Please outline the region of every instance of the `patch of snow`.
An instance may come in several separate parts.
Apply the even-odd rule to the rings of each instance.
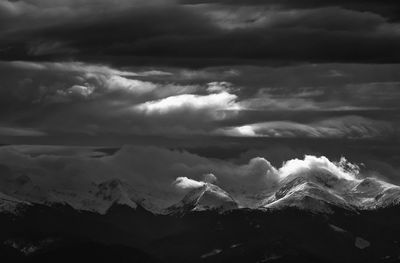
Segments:
[[[344,230],[344,229],[332,224],[329,224],[330,228],[331,228],[335,231],[338,232],[345,233],[348,231]]]
[[[370,246],[370,242],[360,237],[356,237],[355,242],[355,246],[360,249],[364,249]]]
[[[47,238],[36,242],[30,242],[25,240],[15,239],[5,240],[4,245],[11,247],[18,250],[24,254],[27,255],[31,254],[47,246],[53,242],[55,241],[51,238]]]
[[[222,252],[222,249],[215,249],[211,251],[202,255],[201,254],[201,258],[204,258],[202,259],[217,255],[218,254]]]
[[[258,262],[258,263],[262,263],[267,262],[272,260],[274,261],[278,259],[282,258],[282,256],[273,254],[268,256],[267,256],[263,259],[259,261]]]
[[[242,245],[243,244],[239,243],[237,244],[233,244],[229,247],[231,248],[235,248],[238,247]]]

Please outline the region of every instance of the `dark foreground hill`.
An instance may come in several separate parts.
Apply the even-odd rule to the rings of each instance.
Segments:
[[[123,205],[114,205],[105,215],[75,210],[67,206],[55,206],[51,207],[37,205],[28,207],[18,215],[4,214],[0,215],[0,248],[1,262],[186,262],[332,262],[398,262],[400,258],[400,207],[391,207],[370,211],[350,211],[334,208],[334,213],[329,215],[290,208],[282,210],[259,210],[241,209],[229,211],[221,214],[215,211],[204,211],[192,212],[176,215],[155,215],[140,207],[135,210]]]

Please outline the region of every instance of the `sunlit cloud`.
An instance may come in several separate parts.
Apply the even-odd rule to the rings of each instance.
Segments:
[[[384,138],[396,136],[397,128],[388,122],[372,120],[355,116],[347,116],[347,117],[328,119],[321,121],[305,124],[286,121],[277,121],[251,124],[237,127],[228,128],[224,128],[216,131],[216,133],[223,134],[230,136],[259,137],[297,138],[295,137],[306,138],[356,138],[360,139],[373,138]]]
[[[237,96],[226,92],[217,93],[206,95],[202,95],[186,94],[168,97],[167,98],[155,101],[151,101],[135,106],[134,110],[150,115],[155,114],[161,114],[161,115],[175,112],[180,111],[184,112],[185,110],[190,111],[199,111],[206,110],[210,111],[211,115],[218,119],[224,116],[217,111],[238,110],[240,109],[236,102]]]

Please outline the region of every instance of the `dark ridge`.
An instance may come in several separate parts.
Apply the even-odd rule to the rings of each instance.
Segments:
[[[158,262],[152,260],[157,257],[164,262],[244,262],[248,263],[265,262],[348,262],[354,263],[363,262],[390,262],[386,257],[393,260],[400,256],[399,246],[400,238],[400,207],[396,206],[378,210],[354,212],[332,207],[334,214],[316,214],[294,208],[278,210],[261,210],[243,209],[233,210],[222,214],[215,211],[189,212],[180,217],[163,215],[155,215],[140,207],[136,209],[116,204],[104,215],[74,210],[66,206],[31,206],[20,216],[0,214],[0,251],[5,258],[31,260],[26,262],[65,262],[54,259],[65,259],[81,262],[90,258],[89,262],[111,260],[115,253],[121,253],[122,258],[116,257],[114,262],[124,262],[125,258],[137,262]],[[8,244],[16,240],[28,248],[30,244],[46,244],[28,257]],[[358,237],[369,242],[369,246],[363,249],[356,247],[355,242]],[[104,256],[98,258],[95,251]],[[77,253],[83,253],[80,259]],[[52,240],[47,243],[42,240]]]

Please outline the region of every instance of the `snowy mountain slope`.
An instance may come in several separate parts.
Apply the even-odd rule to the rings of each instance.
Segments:
[[[167,209],[168,213],[184,213],[189,211],[193,211],[216,210],[222,212],[238,208],[238,205],[234,199],[226,192],[219,187],[215,185],[206,182],[203,186],[192,190],[178,203],[172,206]]]
[[[129,192],[130,190],[129,185],[117,179],[111,179],[98,184],[92,183],[87,191],[69,191],[51,190],[49,200],[48,198],[48,203],[53,204],[62,203],[67,204],[78,210],[82,210],[96,212],[104,215],[110,207],[115,204],[125,205],[133,209],[137,209],[137,204],[131,199]]]
[[[354,209],[339,194],[321,185],[308,181],[303,177],[296,178],[283,185],[272,197],[268,199],[265,208],[273,208],[295,207],[316,212],[326,212],[330,213],[332,211],[328,205],[332,205],[350,210]]]
[[[93,183],[87,187],[83,187],[76,189],[60,189],[41,187],[35,184],[28,175],[21,175],[14,178],[3,179],[0,185],[0,190],[9,197],[10,200],[21,200],[32,203],[49,205],[60,204],[66,204],[78,210],[90,211],[104,214],[110,206],[114,203],[126,205],[132,208],[136,208],[136,203],[129,198],[128,190],[129,186],[118,180],[110,180],[97,184]]]
[[[99,184],[98,186],[98,190],[95,194],[96,197],[102,200],[107,201],[118,204],[126,205],[132,208],[136,208],[137,204],[130,198],[128,193],[129,185],[117,179],[113,179]]]
[[[375,178],[367,178],[360,180],[345,180],[329,175],[329,173],[318,173],[310,176],[290,177],[284,178],[280,184],[280,188],[274,192],[271,196],[265,199],[262,208],[281,209],[287,207],[295,207],[316,212],[332,212],[332,206],[348,210],[367,210],[392,206],[400,203],[400,187],[387,183]]]
[[[357,202],[357,206],[364,209],[372,209],[386,207],[396,205],[400,203],[400,187],[395,185],[390,184],[375,178],[365,178],[351,190],[349,195],[353,198],[353,202]]]
[[[30,203],[23,201],[17,199],[7,195],[0,192],[0,213],[4,213],[9,214],[18,215],[25,207],[30,205]]]
[[[191,190],[180,202],[165,209],[165,204],[145,191],[136,191],[132,186],[118,179],[112,179],[97,184],[93,183],[87,189],[79,191],[50,189],[46,191],[33,183],[28,176],[18,176],[15,180],[9,180],[7,184],[2,185],[1,207],[0,211],[14,213],[21,204],[37,203],[49,205],[60,204],[66,204],[78,210],[88,211],[105,214],[113,204],[125,205],[133,209],[137,208],[138,204],[155,214],[183,213],[191,211],[215,210],[221,212],[239,208],[239,205],[231,195],[216,185],[206,183],[201,187]],[[296,176],[289,176],[281,180],[278,189],[268,194],[268,197],[261,200],[254,200],[254,203],[261,204],[252,208],[282,209],[286,207],[295,207],[313,212],[328,213],[332,212],[332,207],[337,207],[348,210],[368,210],[400,204],[400,187],[387,183],[375,178],[366,178],[361,180],[345,181],[334,178],[327,173],[317,173],[312,175]]]
[[[151,192],[144,189],[138,189],[119,179],[112,179],[97,183],[92,182],[88,185],[83,184],[79,187],[71,189],[49,188],[39,186],[34,183],[28,175],[20,175],[13,178],[9,178],[1,180],[0,185],[0,190],[11,199],[22,200],[30,203],[48,205],[50,206],[60,204],[68,205],[77,210],[88,211],[103,214],[114,204],[125,205],[135,210],[138,204],[153,213],[160,214],[164,212],[165,207],[169,207],[170,203],[162,198],[154,196]]]
[[[3,178],[0,183],[0,191],[8,195],[25,201],[32,202],[37,202],[41,203],[46,201],[48,198],[48,193],[39,187],[40,186],[35,185],[29,176],[25,174],[21,174],[16,176],[12,178]]]

